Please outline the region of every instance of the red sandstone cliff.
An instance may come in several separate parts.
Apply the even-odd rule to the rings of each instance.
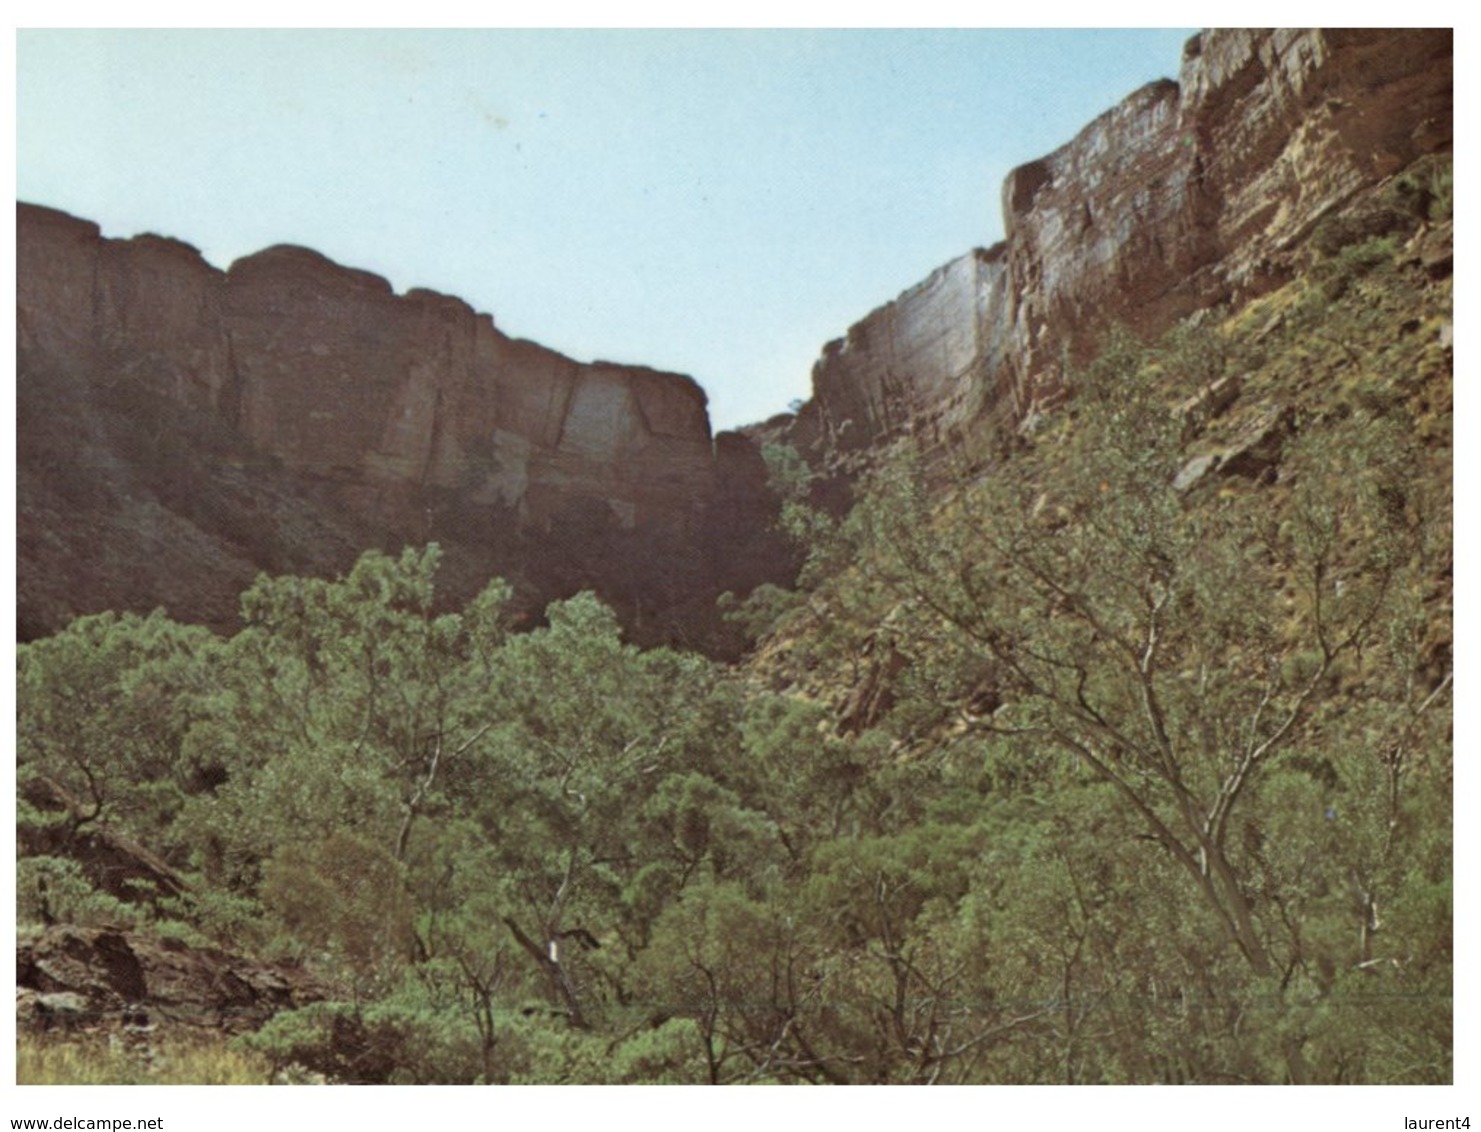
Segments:
[[[20,614],[23,633],[45,632],[75,612],[165,604],[176,616],[230,625],[237,591],[260,569],[341,570],[361,547],[438,539],[453,551],[454,587],[466,592],[500,571],[524,580],[533,602],[592,585],[638,620],[711,605],[722,588],[746,588],[778,572],[764,550],[736,556],[736,540],[768,541],[765,489],[731,440],[717,457],[702,391],[689,377],[612,364],[581,364],[537,345],[509,338],[460,300],[420,289],[398,297],[384,280],[296,247],[272,247],[218,271],[186,244],[150,235],[107,241],[93,223],[23,204],[18,209],[18,266]]]
[[[713,596],[786,576],[789,556],[767,529],[773,510],[757,448],[740,436],[711,438],[703,393],[689,378],[633,367],[578,363],[535,344],[510,339],[459,300],[420,289],[398,297],[384,280],[299,248],[273,247],[218,272],[186,244],[153,236],[105,241],[94,224],[25,204],[18,209],[18,617],[23,637],[49,631],[77,612],[163,605],[177,616],[230,627],[237,595],[258,570],[340,571],[366,546],[442,541],[454,600],[501,572],[519,580],[531,605],[590,585],[621,607],[641,638],[691,640],[714,623]],[[869,449],[907,434],[927,450],[963,445],[976,456],[1058,393],[1064,359],[1082,356],[1112,321],[1152,335],[1197,309],[1247,299],[1286,280],[1315,224],[1417,157],[1451,147],[1452,33],[1443,30],[1211,31],[1188,42],[1178,80],[1149,84],[1094,121],[1062,149],[1013,171],[1003,189],[1006,241],[958,258],[827,345],[814,370],[814,398],[797,417],[756,429],[819,453]]]
[[[961,441],[972,445],[1016,426],[1059,386],[1063,357],[1082,355],[1106,326],[1116,321],[1153,335],[1194,311],[1225,302],[1239,303],[1289,279],[1296,249],[1321,218],[1424,154],[1450,150],[1452,124],[1452,33],[1447,29],[1258,31],[1234,29],[1205,32],[1186,44],[1179,80],[1149,84],[1088,125],[1067,146],[1013,171],[1002,188],[1006,241],[962,257],[871,314],[826,348],[814,369],[814,397],[791,431],[799,445],[849,450],[869,447],[909,433],[927,447]]]

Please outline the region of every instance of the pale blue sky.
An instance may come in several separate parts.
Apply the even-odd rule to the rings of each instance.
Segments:
[[[109,236],[153,231],[190,241],[218,266],[273,243],[304,243],[343,263],[380,272],[399,290],[421,285],[460,296],[510,332],[586,360],[605,358],[691,373],[707,389],[717,429],[762,419],[809,392],[810,367],[824,342],[952,257],[1001,237],[1000,184],[1012,166],[1051,151],[1137,86],[1176,73],[1186,31],[1084,31],[19,31],[17,43],[17,195],[98,221]]]

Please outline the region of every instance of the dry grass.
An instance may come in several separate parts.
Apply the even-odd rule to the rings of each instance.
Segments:
[[[128,1048],[120,1040],[103,1035],[56,1037],[21,1032],[17,1039],[16,1079],[18,1084],[59,1085],[179,1084],[236,1085],[258,1085],[270,1082],[273,1073],[265,1061],[230,1048],[220,1035],[158,1037],[150,1043],[150,1049]]]

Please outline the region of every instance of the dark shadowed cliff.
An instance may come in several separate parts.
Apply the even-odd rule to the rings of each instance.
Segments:
[[[767,532],[772,516],[759,455],[741,436],[711,437],[704,393],[689,377],[611,363],[581,364],[533,343],[511,339],[461,301],[420,289],[397,296],[384,280],[296,247],[272,247],[218,271],[188,245],[151,235],[103,240],[96,225],[41,207],[18,208],[20,625],[23,637],[48,632],[78,612],[163,605],[176,617],[230,627],[237,594],[259,570],[324,573],[346,568],[362,548],[439,540],[448,552],[453,599],[470,594],[497,572],[517,581],[533,605],[590,586],[624,610],[639,638],[708,641],[714,596],[786,573],[786,556]]]

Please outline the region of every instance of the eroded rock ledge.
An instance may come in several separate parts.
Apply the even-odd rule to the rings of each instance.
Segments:
[[[152,1029],[157,1025],[190,1026],[230,1034],[256,1030],[277,1012],[325,999],[327,990],[299,968],[288,964],[266,964],[212,948],[192,947],[173,939],[161,939],[121,927],[54,925],[16,945],[17,1024],[34,1029],[92,1029],[112,1031],[130,1027]]]

